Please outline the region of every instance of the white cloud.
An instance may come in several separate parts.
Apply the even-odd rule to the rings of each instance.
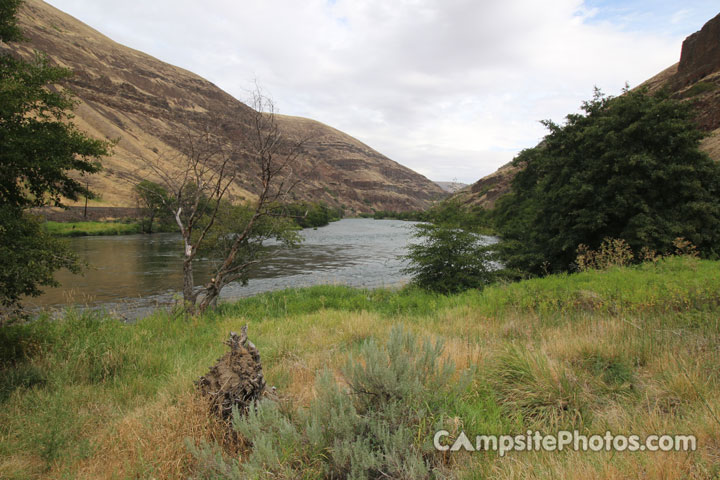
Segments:
[[[678,60],[684,35],[667,35],[658,30],[632,30],[624,21],[622,27],[601,16],[602,7],[588,7],[580,0],[508,0],[501,2],[469,0],[303,0],[232,1],[141,0],[49,0],[54,5],[90,24],[115,40],[202,75],[242,100],[255,79],[273,96],[282,113],[311,117],[351,134],[395,160],[434,179],[472,182],[510,160],[516,151],[534,145],[544,133],[537,121],[546,118],[560,120],[591,95],[594,84],[616,95],[627,80],[634,86]],[[683,5],[684,11],[692,11],[691,1]],[[673,17],[680,23],[685,13]]]

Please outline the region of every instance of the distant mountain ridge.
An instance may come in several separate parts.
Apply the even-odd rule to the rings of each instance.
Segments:
[[[709,133],[703,141],[700,148],[716,161],[720,161],[720,13],[704,25],[701,30],[687,37],[683,43],[680,61],[664,70],[640,85],[646,87],[652,92],[665,88],[669,90],[674,98],[681,99],[692,103],[697,113],[697,121],[701,129]],[[492,208],[498,198],[510,191],[511,182],[519,168],[507,163],[492,174],[488,175],[453,195],[454,199],[469,206],[477,205],[487,208]]]
[[[26,0],[20,14],[20,25],[28,42],[11,46],[14,52],[29,56],[35,49],[46,53],[53,62],[72,69],[76,74],[67,83],[81,101],[75,112],[74,122],[84,131],[97,138],[119,139],[113,155],[103,161],[104,171],[90,178],[90,187],[102,196],[98,206],[132,206],[131,182],[118,181],[118,174],[135,178],[139,158],[154,158],[166,152],[169,159],[175,151],[172,140],[182,131],[196,132],[211,122],[241,126],[252,111],[249,107],[198,75],[117,43],[72,17],[39,0]],[[296,166],[296,174],[303,179],[294,192],[297,200],[321,200],[333,205],[345,207],[348,213],[367,211],[371,209],[404,211],[422,209],[445,194],[441,188],[423,176],[391,160],[351,136],[313,120],[295,117],[278,116],[279,126],[290,135],[306,137],[312,132],[312,139],[305,147],[305,161]],[[257,188],[249,175],[232,192],[234,197],[252,198]]]
[[[439,186],[445,191],[449,193],[454,193],[468,186],[468,185],[460,182],[452,181],[434,181]]]

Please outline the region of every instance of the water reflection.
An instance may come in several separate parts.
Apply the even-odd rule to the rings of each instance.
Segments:
[[[404,254],[411,235],[412,223],[390,220],[346,219],[316,230],[308,229],[302,231],[305,240],[299,247],[292,249],[273,245],[271,258],[253,271],[248,285],[229,284],[222,292],[221,299],[227,300],[278,289],[326,283],[365,287],[374,287],[395,285],[409,280],[399,272],[404,264],[397,256]],[[83,276],[74,275],[66,271],[56,274],[63,287],[50,289],[41,297],[26,301],[28,305],[54,308],[75,305],[106,308],[129,318],[135,318],[158,306],[171,304],[182,286],[181,259],[181,240],[178,234],[155,234],[105,237],[79,237],[70,240],[73,248],[90,266]],[[212,266],[210,260],[202,259],[195,264],[196,284],[208,280]]]

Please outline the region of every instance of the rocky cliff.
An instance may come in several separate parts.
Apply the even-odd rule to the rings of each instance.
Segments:
[[[93,137],[119,140],[112,156],[104,161],[104,171],[90,180],[90,187],[101,194],[99,206],[132,206],[132,180],[138,180],[138,163],[145,159],[164,157],[170,159],[176,155],[173,140],[179,132],[194,133],[210,124],[236,125],[239,129],[252,112],[249,107],[199,76],[117,43],[70,16],[39,0],[26,0],[19,21],[29,42],[11,45],[16,54],[30,56],[35,49],[46,53],[54,63],[71,68],[75,73],[65,86],[73,90],[80,101],[74,122]],[[295,171],[304,180],[295,188],[296,199],[322,200],[337,206],[344,206],[349,211],[367,211],[371,208],[390,210],[422,209],[444,192],[427,178],[393,161],[348,135],[313,120],[282,116],[278,118],[282,129],[290,135],[313,138],[306,145],[304,159]],[[256,188],[252,178],[246,178],[233,191],[234,196],[251,198]],[[129,177],[131,181],[118,181],[120,177]],[[226,134],[233,135],[231,127]]]
[[[664,70],[642,84],[641,87],[648,87],[651,93],[664,88],[670,90],[672,97],[692,103],[697,113],[696,119],[701,129],[707,132],[709,136],[701,143],[701,149],[709,154],[715,161],[720,161],[720,14],[704,24],[702,29],[686,38],[683,42],[680,61]],[[498,198],[508,192],[517,169],[509,163],[451,197],[467,205],[480,205],[486,208],[492,208]]]

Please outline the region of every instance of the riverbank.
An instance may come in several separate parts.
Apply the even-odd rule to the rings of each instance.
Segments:
[[[72,222],[63,222],[47,221],[42,224],[45,231],[54,236],[65,237],[91,236],[112,235],[121,235],[142,233],[140,222],[110,222],[94,221]]]
[[[315,437],[302,430],[298,406],[311,404],[319,371],[329,366],[336,378],[349,378],[343,368],[349,358],[368,358],[365,342],[374,338],[381,346],[397,324],[418,336],[444,340],[442,359],[454,361],[457,372],[449,384],[419,384],[412,390],[430,407],[419,423],[393,430],[398,436],[410,428],[411,448],[453,478],[704,478],[716,478],[720,448],[720,356],[720,263],[681,257],[630,268],[556,276],[491,287],[484,290],[446,297],[415,290],[366,290],[326,286],[267,293],[222,306],[216,313],[185,320],[159,311],[131,326],[99,315],[70,313],[59,321],[42,321],[0,329],[0,478],[220,478],[218,459],[189,453],[187,445],[223,439],[221,427],[207,418],[205,405],[194,394],[193,382],[224,352],[223,339],[246,323],[261,355],[268,385],[275,385],[291,422],[298,430],[277,450],[285,469],[296,469],[315,479],[333,457],[329,451],[307,452]],[[550,433],[570,428],[585,434],[691,434],[697,436],[697,452],[511,452],[501,458],[494,452],[432,453],[432,432],[440,426],[455,435],[463,429],[470,436],[495,433],[523,434],[529,429]],[[249,451],[229,446],[222,457],[228,465],[240,458],[250,462]],[[308,415],[320,415],[329,408],[313,409]]]

